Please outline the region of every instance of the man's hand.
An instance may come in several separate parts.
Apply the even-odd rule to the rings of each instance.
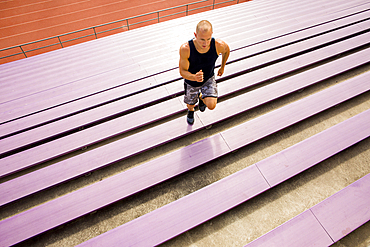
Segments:
[[[195,78],[197,82],[203,82],[203,78],[204,80],[203,75],[203,73],[201,69],[200,71],[195,74]]]
[[[218,76],[222,76],[224,72],[224,67],[221,67],[218,71]]]

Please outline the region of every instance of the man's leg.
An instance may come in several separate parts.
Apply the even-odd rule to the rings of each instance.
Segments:
[[[211,110],[215,109],[217,102],[218,93],[217,84],[214,77],[212,77],[204,84],[201,90],[201,94],[199,98],[201,100],[202,100],[207,107],[207,108]]]
[[[215,108],[217,104],[217,98],[213,97],[205,97],[203,100],[200,96],[200,100],[202,100],[204,102],[208,109],[212,110],[215,109]]]
[[[192,87],[186,83],[184,83],[185,91],[184,101],[187,105],[188,110],[187,119],[188,124],[192,125],[194,122],[194,109],[195,105],[198,101],[197,96],[198,98],[198,94],[199,88],[196,88]]]
[[[187,104],[188,110],[187,116],[187,120],[188,124],[192,125],[194,122],[194,109],[195,105],[191,105]]]
[[[195,105],[191,105],[187,104],[187,107],[189,111],[194,111]]]

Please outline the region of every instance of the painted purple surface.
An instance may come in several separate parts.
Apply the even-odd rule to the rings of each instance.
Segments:
[[[155,106],[143,109],[110,121],[105,124],[95,126],[49,142],[45,145],[38,146],[4,158],[0,160],[0,177],[5,176],[18,171],[35,165],[54,157],[58,157],[91,145],[99,141],[105,140],[127,132],[134,129],[162,119],[166,117],[170,114],[178,113],[185,110],[184,108],[177,98],[175,98]],[[146,143],[137,146],[138,149]]]
[[[119,55],[115,50],[120,48],[116,45],[112,45],[113,40],[118,40],[117,35],[114,37],[106,37],[103,39],[98,39],[91,42],[82,43],[72,46],[66,48],[68,49],[56,50],[51,53],[43,53],[37,56],[33,56],[26,60],[19,60],[15,62],[3,64],[0,66],[2,71],[6,75],[12,75],[24,72],[26,68],[28,70],[40,69],[40,67],[47,66],[53,64],[58,66],[62,66],[66,63],[70,64],[76,58],[72,55],[76,55],[81,57],[83,62],[89,59],[91,60],[91,52],[95,52],[97,59],[100,54],[107,54],[111,55],[112,51],[115,55]],[[127,38],[124,40],[127,41]]]
[[[331,237],[336,242],[363,224],[370,220],[370,173],[342,190],[311,208],[312,211]]]
[[[342,71],[355,67],[367,61],[367,54],[370,51],[365,51],[360,54],[355,54],[336,61],[327,65],[306,72],[271,85],[266,88],[255,90],[249,93],[248,98],[243,95],[219,105],[216,110],[210,114],[202,114],[200,117],[205,126],[224,119],[272,100],[283,95],[294,91],[339,73]],[[56,151],[61,151],[58,149],[49,148],[50,142],[48,144],[33,148],[1,160],[2,168],[1,176],[33,165],[53,157],[57,156]],[[77,126],[81,124],[79,120],[85,121],[91,117],[96,118],[97,116],[94,111],[83,113],[84,117],[78,116],[74,117],[76,121],[70,121],[70,119],[66,119],[50,125],[33,130],[27,133],[12,137],[7,140],[15,145],[22,142],[16,139],[27,140],[24,136],[34,133],[33,137],[37,138],[42,137],[44,133],[49,134],[54,131],[58,132],[66,126],[71,125]],[[66,140],[68,147],[69,143],[73,143],[74,136],[83,136],[78,138],[84,141],[83,132],[76,135],[68,137],[55,141],[55,145],[63,147]],[[236,85],[236,80],[234,80],[220,85],[220,89],[224,91],[233,88],[235,90],[240,88],[242,84]],[[86,141],[84,145],[75,145],[74,148],[69,148],[70,151],[90,144]],[[109,128],[109,123],[106,125],[102,125],[101,128]],[[300,64],[307,59],[302,56]],[[276,70],[282,71],[280,64]],[[148,117],[151,118],[151,114],[144,114]],[[352,45],[360,45],[352,41]],[[265,76],[265,73],[260,73],[256,74]],[[245,78],[246,81],[250,81],[251,78]],[[12,144],[6,145],[3,147],[12,146]],[[105,114],[107,111],[99,111]],[[44,129],[51,129],[45,132]],[[297,83],[292,83],[292,81],[297,81]],[[13,138],[16,141],[12,142]],[[358,39],[362,42],[362,39]]]
[[[298,35],[311,35],[312,30],[316,30],[316,32],[324,30],[323,27],[328,28],[332,28],[335,26],[331,23],[328,23],[323,25],[298,32],[293,35],[289,35],[278,39],[273,43],[269,45],[276,45],[276,41],[279,40],[283,42],[288,42],[295,38],[300,38],[296,36]],[[31,96],[24,99],[28,101],[25,104],[27,103],[27,107],[32,107],[33,110],[37,110],[35,107],[34,103],[30,103],[33,101]],[[345,18],[345,19],[338,21],[337,20],[337,25],[343,25],[348,22],[351,21],[356,21],[349,18]],[[44,95],[45,96],[35,95],[35,100],[38,100],[41,98],[45,98],[49,100],[47,101],[54,100],[53,97],[48,96]],[[99,76],[91,78],[96,80],[99,81],[106,81],[106,79],[99,79],[100,74]],[[261,46],[258,44],[258,49],[256,46],[256,49],[262,50],[261,49],[261,47],[263,47],[262,49],[267,49],[270,47],[265,47]],[[71,91],[70,87],[68,87],[68,92],[72,92],[74,94],[78,93],[76,92],[78,91]],[[91,80],[87,80],[88,85],[85,86],[87,87],[91,84]],[[81,88],[81,85],[84,80],[83,80],[77,84],[80,86]],[[58,88],[58,92],[57,90],[56,93],[60,93],[61,88]],[[46,102],[45,102],[39,107],[44,107]],[[361,17],[356,15],[356,20]],[[307,25],[307,23],[303,23],[299,25]],[[250,53],[244,53],[244,55],[250,55]],[[69,97],[72,99],[69,95],[65,95],[64,97]],[[26,111],[22,113],[25,114],[30,113]],[[227,75],[229,69],[228,68],[225,75]],[[317,20],[311,20],[311,22],[315,22]],[[124,74],[128,74],[120,72],[120,75]],[[239,50],[235,53],[238,53],[242,50]],[[287,37],[291,39],[287,41]],[[279,42],[279,46],[283,43]],[[54,105],[58,103],[56,102],[55,101]],[[12,107],[14,107],[14,104],[12,104]],[[17,110],[19,110],[19,107],[17,107]],[[274,31],[277,32],[276,28]],[[266,43],[271,43],[269,42],[263,42]],[[94,90],[97,91],[96,87]],[[39,110],[43,108],[41,108],[37,109]],[[261,31],[257,32],[259,34],[260,32]],[[244,50],[248,50],[246,49],[241,49]],[[352,12],[355,10],[351,10]],[[303,33],[303,34],[300,33],[304,32]],[[82,95],[78,96],[79,97]],[[14,115],[13,118],[15,117]]]
[[[13,121],[3,124],[4,128],[0,129],[0,136],[2,136],[40,124],[44,123],[51,120],[98,105],[117,98],[129,95],[147,88],[156,83],[154,79],[150,77],[146,78],[134,83],[130,83],[110,90],[105,91],[110,83],[119,82],[123,84],[130,81],[140,75],[136,74],[122,73],[126,76],[124,78],[114,77],[108,79],[105,77],[93,77],[98,81],[106,83],[101,85],[97,85],[93,84],[92,79],[88,80],[92,83],[88,86],[73,90],[68,84],[65,88],[57,88],[53,90],[58,95],[45,97],[38,95],[31,96],[23,99],[22,107],[17,107],[10,102],[11,106],[3,108],[7,110],[0,114],[1,121],[10,120]],[[14,120],[14,118],[36,112],[42,110],[43,111],[26,117]],[[43,109],[55,106],[58,105],[57,107],[46,110]],[[90,95],[91,96],[81,98],[79,97]],[[63,103],[70,101],[72,101],[66,104]],[[95,93],[100,90],[100,93]]]
[[[183,218],[179,218],[178,214],[172,214],[172,207],[167,211],[165,206],[136,220],[130,222],[109,232],[99,236],[91,240],[86,242],[86,245],[114,245],[124,240],[126,245],[153,245],[161,243],[191,228],[184,222]],[[315,235],[320,233],[317,239],[318,243],[332,243],[329,237],[322,233],[325,233],[318,222],[312,221],[312,217],[311,220],[307,226]],[[186,208],[194,212],[190,204],[184,203],[173,207],[181,208],[182,211]],[[203,222],[209,219],[209,218],[204,211],[203,215],[195,213],[197,220],[205,219],[202,222]],[[231,207],[223,205],[216,214],[219,214],[231,208]],[[211,199],[207,197],[208,207],[213,207],[218,203],[210,202]],[[208,190],[214,190],[216,194],[220,189],[215,186],[211,185]],[[303,243],[312,242],[309,238],[298,239]],[[244,172],[239,172],[225,179],[227,180]],[[235,127],[233,130],[235,134],[240,133]],[[171,223],[169,219],[177,220],[177,223]],[[193,204],[200,201],[200,199],[194,199]],[[156,220],[160,221],[161,226],[157,226]],[[267,122],[264,124],[260,124],[265,126],[269,123],[274,123],[272,122]],[[193,227],[200,223],[192,223],[192,227]],[[223,197],[225,202],[230,197]],[[183,217],[189,219],[189,214]],[[318,98],[312,97],[313,102]],[[244,202],[241,198],[239,202],[240,203]],[[229,193],[235,190],[231,188]],[[360,120],[365,121],[368,119],[366,118]],[[329,88],[323,91],[330,91]],[[250,179],[245,178],[245,182]],[[199,193],[197,191],[191,195]],[[162,225],[165,230],[161,230]],[[182,228],[177,229],[177,225]],[[176,202],[180,203],[181,199]],[[174,225],[165,225],[168,224],[176,224]],[[352,85],[356,87],[352,81]],[[145,237],[147,233],[149,237]],[[219,195],[214,197],[219,198]],[[224,182],[222,179],[220,183]],[[163,214],[159,212],[164,211]],[[173,229],[176,233],[172,232]],[[210,195],[212,192],[208,192]]]
[[[124,172],[101,181],[41,205],[0,222],[0,231],[3,235],[0,238],[0,245],[11,245],[38,234],[95,210],[136,193],[202,164],[225,154],[230,151],[228,147],[220,135],[218,134],[202,141],[198,142],[159,158],[148,162],[143,165],[130,169]],[[121,188],[119,190],[111,188]]]
[[[252,242],[246,245],[247,247],[262,246],[328,246],[342,238],[363,224],[370,220],[370,199],[369,195],[370,187],[370,174],[368,174],[315,206],[269,232]]]
[[[12,220],[14,221],[9,220],[10,223],[4,223],[4,225],[9,224],[11,225],[3,228],[6,229],[13,229],[11,232],[15,235],[14,229],[21,229],[17,223],[16,225],[18,219],[21,223],[25,221],[25,219],[21,220],[19,219],[23,216],[17,216]],[[55,205],[61,205],[64,207],[63,208],[67,209],[67,207],[64,203],[70,201],[68,202],[73,205],[77,204],[75,200],[69,200],[57,199],[58,201],[47,204],[45,205],[52,205],[51,208],[56,207]],[[41,225],[38,227],[30,227],[29,223],[27,228],[33,229],[31,230],[35,232],[38,228],[39,233],[45,230],[45,226],[40,223],[41,222],[36,222],[37,225]],[[184,159],[184,164],[188,163],[190,163],[186,160],[190,158],[192,159],[195,157],[192,155],[188,155],[190,154],[186,152],[185,156],[183,156],[183,152],[180,151],[181,155],[181,156],[180,160]],[[86,208],[82,207],[78,207],[81,209],[84,208],[83,212],[81,213],[80,213],[76,210],[72,210],[69,212],[74,212],[78,215],[74,217],[77,217],[81,215],[85,212],[86,214]],[[59,224],[57,224],[53,225],[56,222],[51,220],[47,222],[49,223],[44,223],[50,228],[54,227]],[[48,212],[48,210],[43,209],[45,208],[39,207],[42,209],[34,209],[30,212],[33,212],[38,210],[39,214],[42,213]],[[198,143],[195,145],[200,145],[208,147],[215,148],[213,147],[218,146],[213,143],[212,145],[202,143]],[[215,155],[220,155],[219,151],[215,150],[211,155],[210,158],[213,159]],[[98,208],[104,206],[104,205],[99,204],[101,205],[95,206],[97,205],[92,202],[87,201],[89,206],[93,205]],[[32,216],[29,218],[33,219],[38,217],[36,217],[30,213],[25,216],[26,217]],[[222,149],[221,153],[224,152],[228,152],[228,147],[227,149],[225,145]],[[84,198],[83,194],[87,194],[85,190],[85,193],[81,194],[79,197],[83,199],[82,201],[85,202],[85,196]],[[122,178],[117,180],[116,176],[112,181],[116,180],[117,181],[125,181]],[[216,143],[218,143],[223,139],[219,136],[213,138],[218,138],[219,141]],[[195,153],[194,155],[197,157],[202,158],[203,155],[198,155]],[[98,203],[103,203],[99,200],[95,200],[95,203],[100,202]],[[56,216],[58,215],[53,215],[55,216],[54,218],[59,220],[61,219]],[[203,154],[202,150],[199,150],[198,154]],[[199,149],[199,146],[194,146],[195,149]],[[38,234],[34,232],[32,233],[28,233],[32,235],[28,235],[31,236],[33,235],[31,234]],[[117,201],[117,195],[114,195],[114,197]],[[65,221],[63,222],[68,221],[68,216],[67,219],[62,219]],[[23,233],[27,233],[27,231],[21,231],[23,235]],[[167,160],[168,157],[165,157],[162,159]],[[149,174],[151,177],[153,173],[149,172]],[[143,175],[141,174],[143,173],[139,172],[139,176]],[[131,183],[133,187],[134,185],[135,187],[135,183]],[[66,215],[66,214],[62,212],[61,215]],[[136,191],[136,188],[131,191]],[[100,193],[101,195],[106,194],[104,193]],[[147,178],[143,180],[146,182]],[[17,226],[12,226],[12,224],[14,224]],[[96,191],[96,188],[92,189]],[[40,226],[43,230],[40,230]],[[117,185],[113,183],[116,187]],[[89,208],[91,209],[89,210],[95,210],[93,209]],[[170,159],[171,161],[172,163],[172,159]],[[52,224],[52,225],[48,225],[48,224]],[[198,163],[198,160],[197,162],[194,163]],[[209,142],[209,140],[206,141]],[[74,208],[74,206],[71,207]],[[146,168],[141,168],[144,169]]]
[[[263,41],[266,41],[272,38],[269,34],[279,34],[275,36],[278,36],[285,32],[285,34],[289,34],[319,25],[321,25],[329,21],[336,21],[338,17],[341,17],[355,13],[358,11],[362,11],[367,6],[359,6],[354,2],[349,3],[344,1],[333,1],[334,5],[328,6],[327,7],[326,3],[330,3],[325,1],[325,6],[320,5],[322,3],[314,3],[320,7],[315,9],[309,8],[304,9],[306,13],[299,12],[296,10],[292,11],[300,14],[294,18],[295,22],[293,22],[288,18],[281,18],[275,21],[269,18],[265,24],[266,28],[266,32],[269,35],[261,34],[265,32],[260,30],[259,35],[253,37],[249,37],[247,42],[238,39],[235,43],[236,47],[242,46],[247,43],[249,44],[262,41],[260,36],[267,38]],[[357,4],[361,4],[361,1],[358,1]],[[295,14],[291,12],[292,16]]]
[[[17,199],[84,173],[103,166],[134,154],[133,149],[135,148],[137,153],[171,139],[167,136],[154,137],[167,128],[171,129],[172,139],[186,134],[187,130],[175,127],[165,127],[180,125],[186,127],[183,123],[183,118],[174,122],[169,122],[162,127],[158,126],[157,127],[127,138],[109,146],[100,148],[54,165],[45,170],[43,169],[18,178],[14,181],[8,181],[0,187],[13,192],[0,200],[0,205]],[[298,88],[291,88],[292,82],[288,78],[283,87],[276,83],[250,93],[251,97],[238,97],[229,100],[218,105],[216,111],[199,114],[202,123],[209,124],[210,120],[215,122],[234,114],[253,106],[256,102],[261,103],[258,99],[270,100],[271,94],[280,93],[281,88],[294,91],[305,85],[300,85]],[[50,152],[67,150],[62,148],[54,149],[48,149],[46,144],[44,152],[42,146],[20,153],[15,156],[10,156],[0,160],[2,174],[14,171],[13,167],[17,167],[21,169],[25,163],[29,164],[49,158]],[[348,68],[363,63],[367,53],[364,50],[360,58],[355,55],[344,57],[341,61]],[[330,64],[334,67],[323,67],[325,76],[330,76],[325,72],[330,70],[337,74],[341,62]],[[74,176],[72,167],[68,173],[59,173],[60,169],[64,171],[66,162],[71,167],[76,166],[72,164],[86,164],[78,166],[81,169],[76,170]],[[110,159],[103,160],[100,153],[114,153]],[[145,139],[145,135],[153,136],[154,140],[142,142],[140,140]],[[198,125],[200,121],[196,121],[196,125],[192,127],[195,130],[200,128],[204,125]],[[261,134],[265,129],[260,133],[253,131],[257,139],[262,138]],[[100,157],[95,159],[95,163],[88,162],[88,158]],[[54,144],[68,147],[70,142],[65,142],[68,144]],[[50,175],[54,172],[61,175],[54,177]],[[40,177],[49,177],[42,181],[38,179]],[[252,105],[242,103],[241,102],[250,101]],[[128,144],[126,143],[132,143],[129,148],[125,148]],[[86,138],[79,137],[83,143]],[[241,134],[236,134],[236,141]],[[316,76],[321,74],[313,71]],[[321,80],[322,76],[314,79]],[[306,75],[306,79],[313,79]],[[261,125],[257,121],[256,126]],[[289,117],[285,119],[289,122]],[[37,153],[32,151],[37,149]],[[244,140],[241,140],[244,146]],[[234,106],[231,108],[227,106]]]
[[[282,96],[291,93],[307,86],[312,85],[320,81],[331,77],[342,72],[368,62],[368,58],[370,55],[370,48],[360,53],[351,55],[298,74],[279,81],[269,85],[252,91],[240,96],[234,97],[234,101],[228,100],[223,104],[217,105],[217,109],[211,114],[204,114],[200,115],[201,119],[205,126],[263,104]],[[241,85],[240,81],[245,81],[246,85],[251,86],[257,83],[274,77],[289,71],[287,68],[297,68],[295,63],[304,64],[308,61],[313,62],[310,57],[312,53],[311,53],[270,66],[264,73],[259,70],[245,74],[245,75],[231,79],[226,82],[219,84],[219,90],[226,94],[233,91],[237,88],[241,89]],[[321,50],[316,51],[313,53],[323,59],[323,52],[326,57],[342,52],[344,48],[342,45],[348,48],[353,48],[366,43],[370,38],[370,34],[363,35],[354,40],[349,40]],[[269,90],[265,91],[265,87]],[[320,59],[316,57],[315,59]]]
[[[240,125],[225,131],[222,134],[231,149],[236,149],[245,145],[245,143],[250,143],[276,132],[276,131],[287,127],[333,106],[369,90],[370,88],[370,82],[365,80],[364,82],[356,77],[314,94],[285,106]]]
[[[302,213],[290,220],[269,232],[259,238],[248,244],[244,247],[271,247],[294,246],[302,246],[306,247],[313,246],[328,246],[334,243],[332,240],[327,234],[310,210],[309,210]]]
[[[1,81],[5,83],[4,86],[7,86],[13,82],[14,84],[8,87],[6,87],[0,92],[1,104],[18,99],[63,85],[78,81],[85,78],[114,70],[122,68],[124,72],[126,65],[129,69],[134,64],[135,64],[132,58],[123,54],[115,60],[103,53],[103,56],[98,59],[92,59],[91,54],[87,56],[82,56],[77,59],[73,55],[72,61],[68,62],[68,56],[61,60],[61,64],[58,64],[58,60],[47,63],[43,66],[40,63],[38,68],[27,68],[17,73],[13,73],[3,77]],[[114,65],[108,61],[115,61]],[[52,52],[49,56],[52,56]],[[37,61],[37,59],[31,59]],[[34,73],[30,73],[31,70]]]
[[[151,186],[154,184],[192,168],[187,164],[191,163],[195,166],[213,159],[230,151],[220,135],[217,135],[197,143],[154,161],[148,163],[147,165],[134,168],[124,173],[91,186],[66,196],[57,199],[52,202],[42,205],[12,219],[1,223],[4,229],[11,229],[12,234],[16,235],[14,229],[19,229],[20,234],[25,234],[29,231],[24,230],[16,222],[29,222],[27,226],[32,233],[28,237],[39,233],[80,216],[87,212],[95,210],[106,205],[131,194]],[[35,227],[29,227],[33,221],[37,212],[40,215],[51,210],[50,208],[54,208],[55,213],[53,219],[44,224],[37,222]],[[127,188],[127,190],[120,190],[119,195],[115,193],[111,193],[111,197],[106,197],[106,193],[102,193],[103,189],[111,190],[112,186],[114,187]],[[370,111],[368,111],[355,117],[366,122]],[[90,196],[97,191],[101,192],[99,194],[105,196],[98,201],[96,197]],[[3,187],[0,191],[10,191],[15,192],[14,189],[10,190]],[[62,209],[58,210],[59,205],[70,213],[66,214]],[[85,198],[95,198],[92,202]],[[173,165],[169,166],[166,164],[179,164],[176,166]],[[343,123],[352,123],[348,120]],[[6,198],[6,195],[2,195],[1,198]],[[290,153],[295,150],[288,149]],[[78,205],[79,210],[76,210],[76,205]],[[135,183],[129,182],[134,180]],[[153,169],[157,171],[153,173]],[[353,128],[353,125],[348,126]],[[123,184],[116,184],[119,182]],[[74,210],[67,210],[71,208]]]
[[[254,98],[241,97],[234,99],[229,100],[224,103],[219,105],[216,111],[211,112],[211,114],[202,114],[200,115],[202,122],[208,124],[207,120],[204,118],[211,117],[213,121],[218,121],[223,118],[220,115],[224,114],[224,118],[230,115],[225,115],[228,114],[233,113],[233,109],[239,110],[238,107],[246,107],[246,104],[235,103],[240,100],[246,100],[254,103],[254,99],[257,103],[259,98],[263,99],[267,96],[266,100],[268,100],[272,97],[271,92],[274,93],[278,92],[279,88],[289,89],[289,83],[289,79],[287,84],[282,87],[270,90],[268,87],[278,87],[278,84],[273,84],[265,88],[259,90]],[[41,148],[34,149],[39,151],[34,154],[30,151],[24,152],[25,156],[22,156],[22,153],[20,153],[16,156],[12,157],[12,156],[0,160],[0,164],[1,163],[5,165],[1,165],[2,169],[10,169],[13,165],[9,164],[24,164],[21,162],[31,162],[40,158],[44,153],[39,150],[43,149]],[[337,73],[336,69],[340,69],[340,64],[345,64],[347,68],[352,66],[356,66],[362,63],[364,58],[366,59],[366,51],[364,51],[359,58],[355,54],[352,56],[345,57],[345,60],[339,60],[343,63],[334,63],[330,66],[334,67],[323,67],[324,72],[331,70]],[[34,184],[35,188],[27,187],[27,191],[37,191],[36,187],[38,183],[41,183],[41,181]],[[235,108],[223,107],[224,104],[231,104],[235,106]],[[44,156],[44,159],[48,157],[49,148],[46,151],[46,156]],[[18,198],[17,193],[14,193],[14,198]],[[135,148],[139,149],[143,144],[140,145]],[[24,177],[19,179],[23,179],[33,179]],[[84,171],[80,171],[75,173],[78,174]],[[316,75],[320,75],[320,73],[313,73]],[[293,88],[292,91],[300,88]],[[304,75],[308,78],[313,79],[306,75]],[[93,152],[100,152],[100,148],[99,150]],[[14,162],[14,159],[17,159],[17,162]],[[319,77],[318,80],[322,79],[322,77]],[[122,146],[117,146],[118,149]],[[44,188],[44,185],[39,188]],[[93,156],[95,154],[89,153]],[[125,157],[123,154],[121,158]],[[22,188],[17,186],[18,189]],[[266,93],[265,90],[269,90]],[[255,94],[251,92],[251,95]],[[149,132],[145,132],[146,135]],[[73,163],[73,160],[69,161]],[[25,193],[26,196],[29,193]],[[353,65],[353,60],[355,62]],[[244,108],[240,110],[245,110]],[[96,167],[96,165],[92,167]],[[324,75],[328,76],[327,74]],[[26,154],[29,153],[29,155]],[[33,175],[36,176],[36,174]]]
[[[198,130],[204,127],[195,113],[195,123],[191,126],[187,124],[184,116],[128,137],[108,144],[98,148],[93,151],[87,152],[81,154],[28,174],[0,184],[0,206],[17,198],[30,194],[75,177],[84,174],[88,171],[94,170],[139,153],[143,152],[147,150]]]
[[[84,55],[80,52],[85,53],[85,55],[86,55],[93,51],[95,52],[99,52],[99,49],[98,51],[92,48],[95,48],[96,48],[97,44],[102,44],[103,45],[107,43],[101,40],[98,40],[94,42],[93,41],[92,45],[87,46],[83,46],[83,50],[82,51],[77,49],[70,49],[69,53],[72,54],[77,52],[81,53],[78,55]],[[128,39],[127,41],[127,35],[124,36],[124,38],[122,36],[121,39],[124,39],[125,42],[122,48],[128,48],[128,49],[132,47],[131,43],[133,43],[137,40],[133,40],[136,35],[138,35],[138,32],[135,32],[135,35],[131,36],[129,41]],[[343,8],[346,3],[345,1],[336,1],[337,5],[333,6],[329,6],[333,8],[338,8],[338,5],[341,5],[342,3],[343,7],[341,6]],[[264,10],[268,9],[268,7],[270,7],[270,12],[279,6],[278,4],[275,4],[274,8],[272,10],[271,6],[265,6],[267,7],[262,9],[265,12],[268,12]],[[115,50],[109,48],[112,47],[112,45],[113,44],[109,43],[110,45],[109,47],[105,47],[105,50],[101,49],[102,52],[107,52],[107,48],[109,50]],[[119,39],[116,38],[115,41],[115,45],[119,44]],[[262,12],[260,8],[256,10],[260,13]],[[322,13],[323,15],[326,14],[323,10]],[[109,38],[110,42],[112,42],[112,38]],[[316,10],[318,6],[314,6],[312,7],[316,7]],[[283,3],[281,4],[285,4],[287,3]],[[249,11],[253,11],[251,10],[249,9]],[[268,13],[264,13],[265,15]],[[155,36],[155,35],[156,34],[152,35]],[[113,46],[115,48],[117,49],[117,48]],[[40,60],[39,58],[38,62]],[[100,49],[100,45],[99,46]]]
[[[2,140],[3,144],[0,148],[0,153],[4,153],[11,150],[63,133],[100,120],[127,111],[129,111],[144,104],[148,104],[155,101],[160,97],[169,97],[167,90],[163,86],[155,89],[131,96],[90,110],[81,112],[81,113],[35,128],[4,139]],[[59,111],[47,111],[18,120],[3,125],[5,131],[15,127],[19,130],[25,128],[26,128],[38,123],[38,120],[44,121],[46,116],[47,120],[54,119],[70,112],[68,111],[82,110],[84,109],[76,109],[73,103],[60,107]],[[95,97],[89,98],[89,104],[94,105],[99,100]],[[110,120],[105,124],[99,124],[102,126],[106,125],[108,129],[111,122]],[[168,113],[171,113],[171,106],[166,106],[170,108]],[[107,99],[102,95],[101,99]],[[146,114],[147,116],[151,116],[151,114]],[[174,102],[169,102],[168,105],[172,103]],[[63,114],[58,116],[58,113]],[[159,116],[162,113],[158,113]]]
[[[257,182],[249,180],[252,178],[258,177],[262,174],[264,179],[264,172],[259,170],[261,174],[254,174],[248,169],[253,169],[254,165],[223,179],[207,187],[207,192],[201,190],[168,205],[143,216],[137,219],[99,236],[81,245],[93,246],[116,245],[124,241],[126,245],[150,246],[159,244],[211,218],[208,214],[209,209],[213,215],[218,215],[239,204],[249,199],[242,198],[244,187],[249,188]],[[312,213],[311,211],[306,211],[293,219],[247,246],[328,246],[334,242],[331,239]],[[344,121],[343,124],[349,125],[348,128],[357,127],[352,125],[353,120],[359,124],[367,122],[370,110],[354,117],[350,120]],[[319,140],[310,138],[310,142],[315,143],[325,143],[327,139],[323,138]],[[243,177],[245,183],[250,185],[238,185],[239,177]],[[302,142],[297,145],[298,149],[304,149],[306,142]],[[229,189],[229,195],[222,196],[222,189]],[[369,132],[364,132],[362,137],[357,136],[359,141],[367,136]],[[287,152],[292,154],[297,150],[289,148]],[[332,156],[338,151],[332,149]],[[187,210],[191,211],[192,215],[186,214]],[[218,198],[224,198],[220,201],[215,202],[212,200],[221,200]],[[235,188],[241,189],[241,191],[235,191]],[[186,200],[193,200],[192,204]],[[218,199],[213,199],[208,196],[212,196]],[[333,129],[339,128],[334,126]],[[239,197],[235,196],[235,192]]]
[[[27,100],[28,105],[32,100],[28,98],[24,99]],[[28,125],[30,125],[31,121],[29,121],[28,117],[26,123]],[[326,40],[328,39],[324,36],[326,35],[322,36],[319,37],[322,39],[326,39]],[[260,56],[259,58],[260,60],[264,62],[265,62],[265,59],[262,59]],[[273,56],[272,57],[273,59],[274,55],[273,54],[269,54],[269,57]],[[232,65],[228,66],[228,70],[229,72],[230,67],[234,66],[231,64]],[[356,18],[360,18],[361,17],[356,15]],[[79,102],[78,107],[81,107],[81,105]],[[52,115],[52,113],[51,115],[49,111],[47,112],[49,113],[48,116]],[[349,31],[344,30],[340,30],[343,31],[347,32]],[[285,52],[281,53],[286,55],[288,53],[283,53]],[[19,123],[18,126],[20,129],[22,125],[19,126]],[[44,101],[42,105],[46,104],[45,103]],[[252,64],[256,64],[254,61]],[[58,113],[60,109],[58,107]],[[26,127],[28,126],[23,126],[23,128]],[[59,91],[60,91],[59,87],[58,90]],[[74,91],[71,92],[75,93]],[[35,96],[38,97],[39,99],[39,96]],[[240,51],[239,49],[238,53]],[[349,27],[352,28],[354,27]],[[333,36],[332,39],[334,38]],[[68,95],[64,96],[65,97]],[[78,104],[73,104],[76,105]],[[348,19],[347,21],[349,21]],[[332,33],[331,35],[333,35]],[[319,42],[318,40],[317,42]],[[291,47],[290,49],[292,49]],[[242,50],[244,50],[243,48]],[[248,67],[247,65],[246,67]],[[24,114],[26,114],[25,112]],[[245,69],[245,66],[244,67]],[[46,119],[45,120],[46,122]]]
[[[269,188],[266,182],[255,166],[251,166],[240,172],[232,175],[200,190],[127,223],[82,244],[79,246],[117,246],[124,241],[125,246],[153,246],[161,243],[177,235],[218,215],[222,212],[239,204],[244,201],[249,199],[268,189]]]
[[[370,136],[370,110],[368,110],[355,116],[303,141],[256,164],[267,180],[270,186],[274,186],[288,179],[335,154],[364,139]],[[358,76],[367,81],[370,81],[370,74],[366,77]]]
[[[278,35],[285,34],[284,32],[291,32],[297,27],[288,18],[295,18],[300,25],[303,21],[306,28],[311,25],[307,24],[310,23],[312,25],[321,23],[324,21],[316,21],[324,16],[326,16],[325,22],[329,19],[328,15],[333,14],[333,13],[328,14],[327,8],[333,10],[338,9],[345,9],[348,4],[344,1],[336,1],[335,3],[331,2],[323,5],[319,3],[307,2],[302,3],[299,9],[287,13],[287,8],[295,7],[293,5],[286,3],[282,3],[287,6],[279,6],[281,3],[276,3],[272,6],[267,4],[266,6],[258,10],[258,15],[254,16],[252,11],[249,7],[247,12],[238,10],[234,13],[234,17],[241,14],[245,17],[248,16],[248,21],[239,23],[241,25],[243,25],[248,32],[248,36],[235,37],[239,33],[232,32],[224,33],[225,32],[230,31],[230,27],[219,26],[217,30],[227,37],[230,33],[234,34],[234,39],[228,42],[234,47],[244,47],[245,45],[250,43],[251,34],[258,36],[262,33],[266,36],[268,36],[275,31],[275,32],[279,29]],[[279,18],[279,15],[284,13],[287,17],[286,19]],[[258,41],[266,41],[268,38],[264,40],[258,37]],[[239,44],[234,46],[234,42]],[[341,16],[345,15],[341,12]],[[219,16],[217,17],[221,18],[224,16]],[[248,41],[244,41],[245,37]],[[351,13],[354,13],[353,9]],[[282,26],[284,30],[281,30]],[[290,29],[287,28],[289,25]],[[250,18],[252,18],[252,22]]]

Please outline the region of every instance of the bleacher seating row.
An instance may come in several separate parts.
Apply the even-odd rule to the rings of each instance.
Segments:
[[[369,185],[370,174],[369,174],[355,182],[318,204],[275,229],[247,245],[248,247],[257,246],[280,246],[284,245],[295,246],[307,246],[311,245],[322,246],[328,246],[338,241],[350,231],[365,223],[370,218],[370,214],[368,210],[369,198],[367,195],[370,188]]]
[[[1,65],[1,77],[0,179],[0,206],[4,207],[35,194],[137,155],[198,132],[210,126],[235,118],[248,111],[357,68],[368,65],[370,55],[369,40],[370,2],[357,0],[351,2],[339,0],[322,3],[318,1],[303,1],[298,5],[290,0],[272,4],[271,0],[258,0],[153,25],[7,64]],[[12,245],[28,239],[135,194],[239,149],[365,93],[370,89],[369,76],[367,72],[294,102],[256,118],[130,169],[6,218],[0,221],[0,246]],[[369,110],[358,115],[281,152],[204,188],[88,241],[84,245],[112,245],[116,244],[153,246],[162,243],[244,202],[368,137],[370,133]],[[183,85],[177,69],[179,45],[184,42],[184,33],[192,33],[196,22],[201,18],[210,20],[214,24],[216,36],[228,42],[232,50],[225,75],[218,80],[220,101],[215,111],[205,114],[197,114],[194,126],[187,125],[184,115],[186,107],[183,101]],[[326,152],[311,153],[312,146],[321,145]],[[361,225],[370,219],[362,217]]]

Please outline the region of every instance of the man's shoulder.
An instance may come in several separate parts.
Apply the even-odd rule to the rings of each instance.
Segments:
[[[228,49],[229,49],[227,43],[224,41],[220,39],[215,39],[215,44],[217,52],[218,53],[222,52]]]
[[[221,46],[222,46],[226,45],[226,42],[220,39],[215,39],[215,41],[216,45]]]
[[[180,54],[188,57],[189,54],[190,56],[190,47],[188,42],[185,43],[180,46]]]
[[[190,49],[189,42],[185,42],[187,43],[183,43],[180,47],[181,50],[189,50],[190,52]]]

